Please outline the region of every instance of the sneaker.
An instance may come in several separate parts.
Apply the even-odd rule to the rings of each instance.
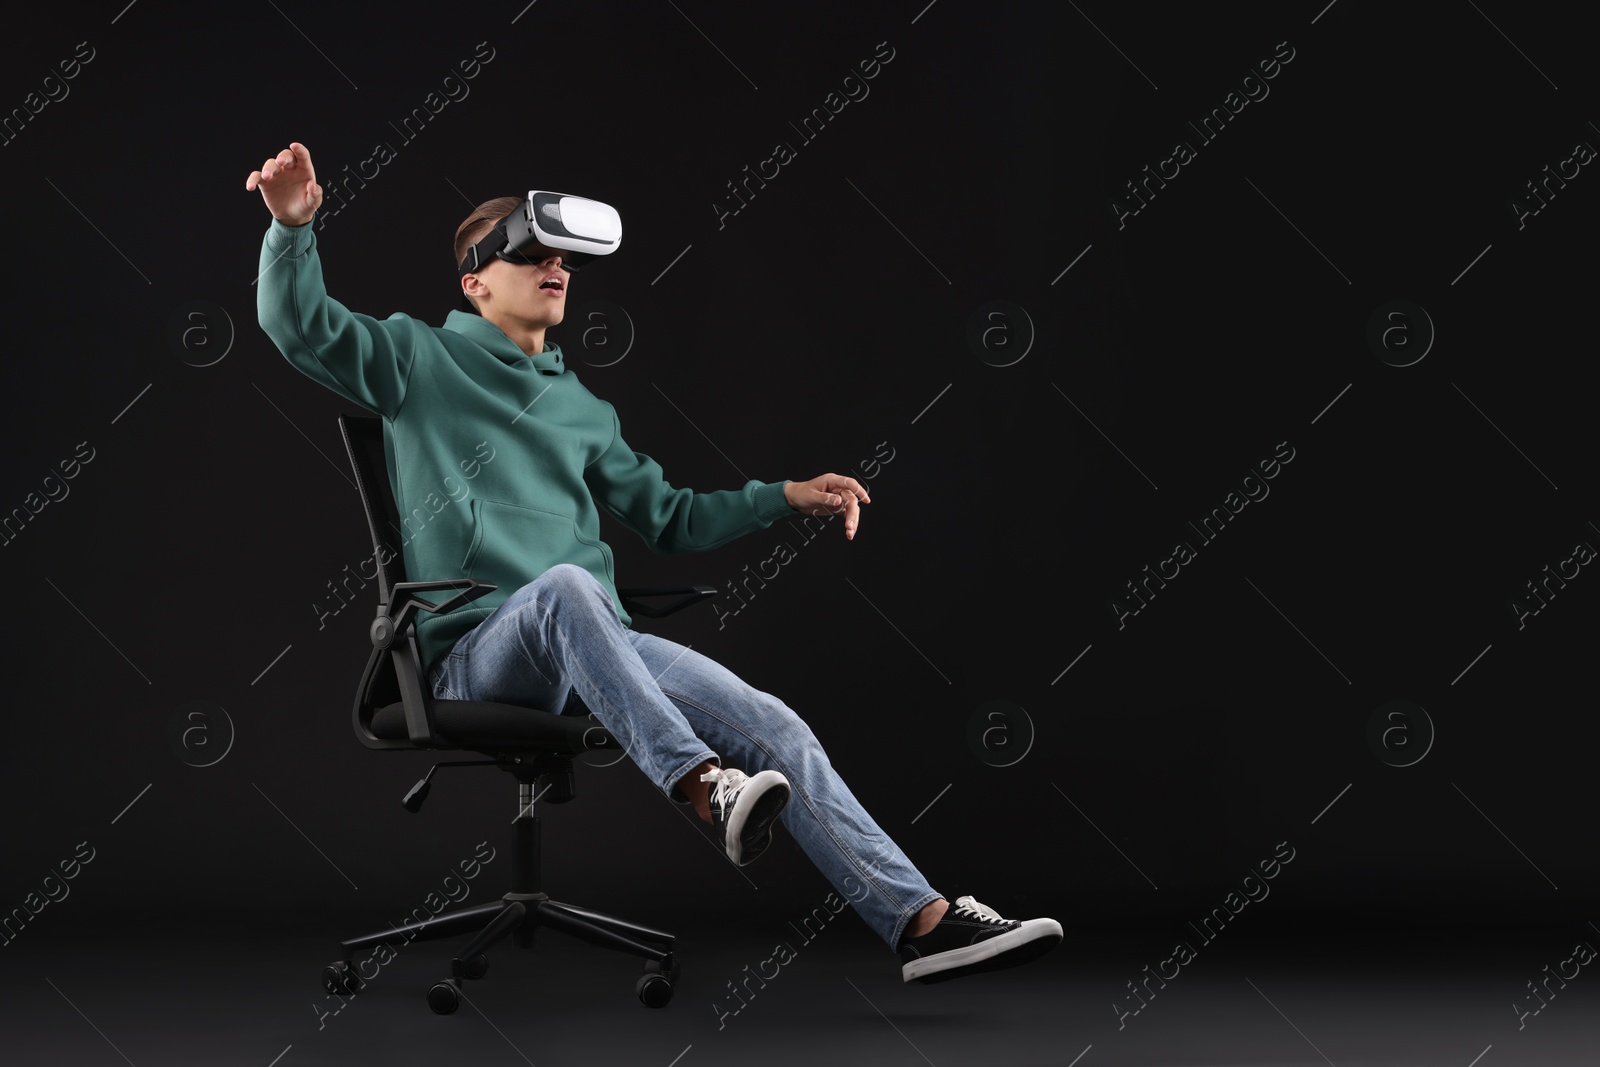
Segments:
[[[1024,920],[1006,919],[969,895],[958,897],[933,929],[921,936],[902,938],[898,950],[903,962],[903,982],[917,981],[929,984],[980,972],[1002,969],[1034,960],[1062,941],[1063,929],[1055,919],[1039,918]]]
[[[708,798],[713,824],[727,854],[734,864],[741,866],[749,864],[765,850],[772,840],[770,828],[790,800],[789,782],[781,773],[769,769],[750,777],[738,769],[714,767],[699,777],[701,781],[714,783]]]

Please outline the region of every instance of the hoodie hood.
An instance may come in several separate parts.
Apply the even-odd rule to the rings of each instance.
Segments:
[[[547,341],[543,352],[528,356],[497,326],[480,315],[453,308],[448,314],[442,328],[459,334],[470,339],[505,363],[516,365],[530,364],[544,374],[564,374],[564,363],[561,349]]]

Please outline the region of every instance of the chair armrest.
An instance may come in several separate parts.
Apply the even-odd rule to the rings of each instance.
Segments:
[[[434,581],[397,583],[393,589],[391,603],[380,607],[370,629],[371,642],[379,649],[388,649],[397,635],[405,633],[415,615],[421,610],[442,615],[496,590],[496,585],[468,579],[435,580]],[[424,600],[415,594],[443,589],[463,589],[460,593],[439,604]]]
[[[628,609],[651,618],[659,618],[676,612],[690,605],[717,596],[716,587],[700,585],[689,587],[646,588],[618,589],[618,595]],[[655,607],[639,602],[637,597],[678,596],[678,600],[663,606]]]
[[[421,663],[412,623],[419,611],[442,614],[453,610],[495,590],[496,585],[467,579],[429,581],[397,583],[391,591],[390,604],[381,604],[368,632],[377,656],[390,649],[397,639],[405,639],[404,656],[401,649],[394,649],[390,654],[396,657],[396,672],[401,691],[408,734],[412,745],[421,748],[439,747],[426,696],[421,689],[418,676],[399,667],[402,658],[411,660],[419,671]],[[446,589],[462,590],[440,604],[425,600],[416,594]]]

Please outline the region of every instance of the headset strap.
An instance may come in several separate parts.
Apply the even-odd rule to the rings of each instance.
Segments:
[[[509,251],[505,246],[509,243],[505,221],[503,219],[485,237],[469,248],[458,269],[458,279],[478,270],[500,252]],[[570,273],[597,257],[593,254],[559,249],[564,269]],[[514,257],[508,261],[517,262]]]
[[[469,248],[458,269],[458,277],[463,277],[478,270],[507,244],[506,221],[502,219],[485,237]]]

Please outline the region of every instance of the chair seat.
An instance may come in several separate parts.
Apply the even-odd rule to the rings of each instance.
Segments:
[[[436,731],[442,741],[461,748],[478,748],[532,750],[576,755],[589,750],[618,747],[616,742],[592,714],[561,714],[515,705],[489,702],[434,699],[430,704]],[[378,738],[400,740],[408,738],[403,703],[395,702],[376,710],[371,721],[371,730]]]

